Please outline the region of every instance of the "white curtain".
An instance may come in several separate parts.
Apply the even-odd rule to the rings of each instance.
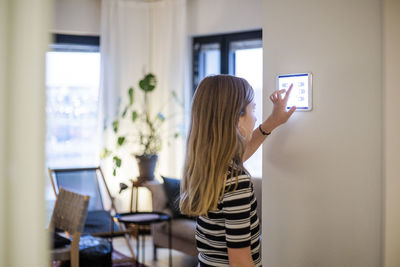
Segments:
[[[156,89],[152,92],[150,98],[151,110],[155,115],[170,96],[172,91],[176,92],[179,98],[183,100],[184,92],[184,76],[186,49],[186,0],[137,1],[133,0],[102,0],[102,26],[101,39],[102,73],[101,99],[104,123],[109,126],[116,116],[120,103],[124,104],[127,100],[127,90],[131,85],[138,89],[138,82],[146,72],[151,72],[156,75],[158,82]],[[176,139],[163,140],[163,148],[159,156],[156,173],[180,178],[183,164],[183,138]],[[123,160],[123,166],[115,179],[112,174],[111,161],[103,161],[102,165],[105,170],[107,181],[113,191],[117,193],[119,182],[127,182],[138,175],[136,160],[127,152]],[[104,142],[105,146],[113,147],[114,138],[110,127],[108,127],[104,136]],[[168,115],[183,112],[182,108],[172,102],[164,112]],[[183,116],[177,116],[167,122],[166,129],[183,123]],[[139,90],[136,90],[137,100],[141,98]],[[127,203],[119,203],[121,208],[127,207]]]
[[[44,170],[45,110],[45,53],[49,39],[48,33],[51,10],[51,1],[45,0],[30,1],[16,0],[1,0],[0,5],[0,148],[0,266],[27,266],[38,267],[50,265],[46,255],[47,235],[45,231],[45,211],[44,192],[46,176]]]

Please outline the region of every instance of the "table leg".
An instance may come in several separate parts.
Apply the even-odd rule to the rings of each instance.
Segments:
[[[169,238],[168,236],[169,242],[169,267],[172,267],[172,240],[171,236],[172,238],[171,221],[170,219],[168,223],[169,227]]]
[[[139,225],[137,225],[137,229],[136,244],[137,242],[136,247],[137,245],[136,249],[137,247],[136,254],[136,265],[139,266],[139,258],[140,256],[139,251],[140,253],[139,248],[139,240],[140,242],[139,237],[140,237],[139,232]]]
[[[142,240],[142,264],[146,263],[145,262],[145,236],[143,233]]]
[[[112,263],[113,248],[113,239],[114,225],[113,216],[110,216],[111,224],[111,233],[110,237],[111,243],[111,261]]]
[[[139,190],[138,192],[139,188],[140,187],[136,187],[136,193],[135,208],[135,212],[138,212],[138,201],[139,197],[138,199]]]
[[[132,214],[133,210],[133,195],[134,187],[132,184],[131,193],[130,207],[130,211]]]

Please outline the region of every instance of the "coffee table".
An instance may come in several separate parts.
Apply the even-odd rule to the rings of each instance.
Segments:
[[[138,225],[138,228],[143,225],[150,225],[155,223],[159,223],[168,222],[168,233],[169,255],[169,266],[172,267],[172,254],[171,249],[172,245],[171,232],[171,218],[167,213],[158,212],[152,211],[154,212],[138,212],[122,213],[115,215],[119,222],[127,224],[133,224]],[[137,266],[139,262],[140,250],[140,230],[137,233],[137,251],[136,260]],[[143,234],[142,239],[142,259],[143,265],[145,262],[145,248],[144,250],[145,242],[145,238]]]

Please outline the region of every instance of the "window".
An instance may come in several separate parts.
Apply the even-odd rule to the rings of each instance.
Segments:
[[[99,103],[98,99],[99,95],[100,67],[99,37],[86,36],[56,35],[50,51],[46,55],[46,126],[46,166],[53,168],[63,168],[85,166],[95,166],[99,164],[100,145],[100,132],[98,112]]]
[[[208,75],[215,74],[229,74],[244,78],[250,83],[253,88],[255,93],[256,111],[257,123],[262,122],[262,68],[263,64],[262,49],[262,33],[259,29],[258,31],[245,32],[229,34],[198,37],[193,38],[193,93],[201,80]],[[259,149],[244,165],[254,177],[262,177],[262,150]]]

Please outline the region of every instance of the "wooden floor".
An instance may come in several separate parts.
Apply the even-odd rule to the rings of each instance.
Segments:
[[[158,260],[156,261],[153,260],[153,245],[151,236],[146,236],[145,247],[145,263],[147,266],[158,267],[168,267],[169,260],[169,256],[168,249],[157,249]],[[188,255],[172,249],[172,267],[196,267],[198,263],[197,258]],[[122,253],[126,255],[130,255],[129,251],[126,245],[126,241],[122,238],[114,238],[113,244],[115,249]],[[132,238],[130,242],[135,252],[136,252],[136,240]],[[140,254],[140,261],[142,257]]]

